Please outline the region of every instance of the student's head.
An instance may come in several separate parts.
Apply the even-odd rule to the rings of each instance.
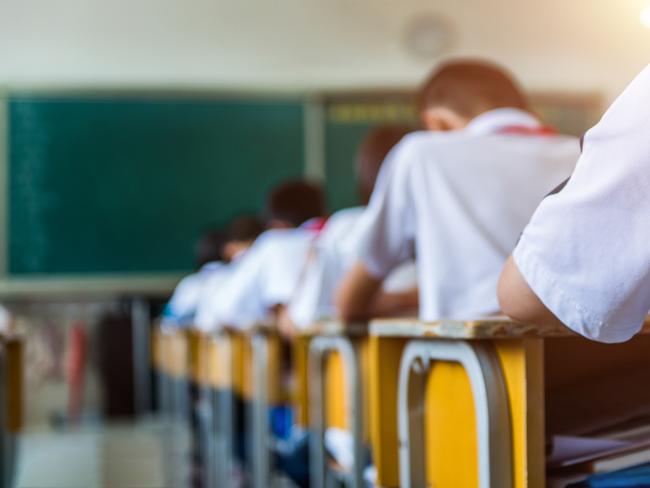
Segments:
[[[202,234],[196,244],[195,251],[196,266],[199,268],[208,263],[212,262],[223,261],[224,259],[223,253],[224,247],[227,241],[227,233],[217,229],[210,229]]]
[[[247,215],[238,217],[231,222],[228,228],[227,235],[227,240],[223,247],[223,255],[224,261],[229,262],[233,260],[236,256],[251,246],[254,241],[264,230],[264,226],[261,220],[257,216]]]
[[[272,190],[267,200],[266,210],[267,224],[270,228],[290,228],[297,227],[311,218],[323,216],[325,211],[323,191],[319,185],[300,180],[293,180],[281,184]]]
[[[421,87],[418,98],[420,117],[425,127],[430,130],[458,130],[466,126],[472,119],[485,112],[500,108],[509,108],[528,109],[526,97],[512,76],[502,68],[493,63],[477,60],[455,60],[443,64],[434,71]]]
[[[389,125],[376,127],[363,140],[357,151],[356,158],[356,167],[359,195],[363,204],[367,204],[373,191],[380,168],[384,160],[390,151],[411,129],[405,126]]]

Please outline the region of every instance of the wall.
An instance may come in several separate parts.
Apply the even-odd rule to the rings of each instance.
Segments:
[[[420,79],[437,58],[419,58],[404,48],[405,25],[424,12],[437,12],[446,16],[456,30],[456,40],[450,54],[492,56],[514,70],[531,89],[601,90],[611,99],[648,61],[649,30],[642,27],[638,15],[646,0],[467,0],[137,0],[1,0],[0,5],[0,86],[65,85],[139,86],[256,87],[285,89],[384,85],[409,85]]]

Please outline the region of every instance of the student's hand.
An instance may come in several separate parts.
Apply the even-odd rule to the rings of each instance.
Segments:
[[[419,292],[417,286],[411,289],[403,292],[386,292],[382,291],[377,294],[373,303],[371,313],[373,317],[379,317],[413,316],[418,314],[419,304]]]
[[[276,320],[278,330],[281,335],[288,339],[295,337],[299,331],[295,324],[291,318],[287,308],[289,307],[283,306],[277,309]]]
[[[512,257],[509,257],[502,272],[498,285],[498,297],[502,312],[514,320],[520,322],[551,326],[564,325],[540,300],[530,287],[523,277]]]
[[[372,318],[375,299],[381,288],[382,279],[376,277],[371,275],[363,263],[357,262],[343,280],[336,294],[335,301],[338,313],[340,319],[347,322],[362,321]]]

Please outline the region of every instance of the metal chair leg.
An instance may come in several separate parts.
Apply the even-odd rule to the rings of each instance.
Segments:
[[[271,484],[272,474],[271,469],[270,440],[269,409],[269,394],[268,390],[269,380],[268,370],[269,352],[268,337],[262,333],[257,333],[252,337],[253,383],[253,389],[254,393],[252,426],[253,430],[253,487],[258,488],[268,488]]]
[[[222,391],[217,398],[217,416],[216,420],[217,438],[216,455],[217,467],[217,486],[222,487],[226,487],[230,485],[230,477],[233,471],[234,463],[234,451],[236,431],[236,426],[238,422],[237,413],[235,406],[235,399],[233,391]],[[213,340],[221,346],[220,363],[220,369],[224,372],[226,377],[233,379],[232,356],[232,344],[226,332],[214,336]]]
[[[353,438],[353,448],[354,462],[351,483],[353,488],[361,488],[363,484],[363,473],[364,469],[363,460],[363,431],[362,412],[363,412],[360,371],[356,349],[353,343],[349,338],[342,336],[321,336],[313,339],[310,344],[309,351],[309,371],[311,382],[309,395],[310,415],[310,422],[312,433],[310,444],[310,468],[311,486],[317,488],[324,488],[326,479],[324,438],[325,422],[323,407],[324,397],[324,382],[323,378],[324,360],[329,353],[336,352],[341,354],[347,374],[346,380],[349,411],[348,416]]]
[[[398,421],[400,445],[400,486],[407,488],[425,486],[425,470],[423,428],[426,373],[429,369],[432,361],[458,362],[463,366],[469,377],[476,406],[479,466],[479,484],[481,488],[497,487],[509,488],[513,486],[512,471],[512,441],[509,406],[506,388],[498,357],[489,343],[471,343],[460,341],[413,341],[407,345],[401,360],[398,393]]]

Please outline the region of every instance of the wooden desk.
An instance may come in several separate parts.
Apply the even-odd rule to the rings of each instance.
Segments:
[[[378,485],[384,487],[433,485],[460,487],[490,486],[545,487],[545,394],[561,384],[578,383],[606,368],[633,367],[649,363],[650,336],[642,335],[626,345],[610,346],[588,342],[563,328],[543,328],[515,323],[502,317],[475,321],[445,321],[425,323],[409,319],[376,320],[370,324],[370,405],[371,442],[378,475]]]

